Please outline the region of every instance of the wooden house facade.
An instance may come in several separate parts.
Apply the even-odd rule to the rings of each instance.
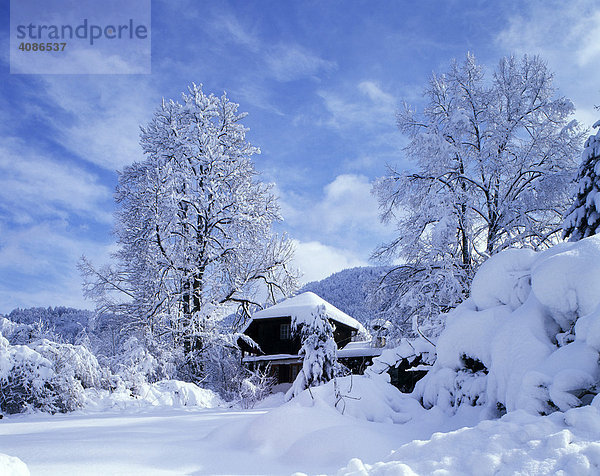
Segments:
[[[372,348],[369,342],[352,342],[358,333],[366,334],[364,327],[356,320],[312,292],[306,292],[254,314],[242,332],[258,344],[258,348],[252,346],[242,339],[237,342],[242,350],[242,362],[252,370],[268,365],[278,384],[292,384],[301,368],[302,360],[298,354],[301,347],[300,337],[294,334],[292,327],[292,317],[301,322],[309,317],[320,306],[324,306],[330,321],[334,328],[334,339],[338,348],[338,360],[345,365],[354,373],[362,373],[373,357],[381,354],[382,349]]]

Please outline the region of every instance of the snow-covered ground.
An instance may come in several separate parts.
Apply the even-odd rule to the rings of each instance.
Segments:
[[[313,389],[314,399],[306,392],[293,401],[281,405],[282,399],[272,398],[264,404],[277,407],[243,410],[228,408],[173,407],[163,406],[100,412],[53,415],[18,415],[5,417],[0,424],[0,453],[18,458],[27,465],[32,475],[57,474],[91,475],[96,474],[158,475],[177,474],[289,474],[293,473],[354,475],[375,474],[426,475],[442,469],[439,474],[565,474],[597,474],[600,470],[600,413],[593,405],[541,417],[521,411],[512,412],[498,420],[481,420],[485,416],[481,407],[462,408],[452,417],[438,409],[425,410],[414,400],[375,380],[364,377],[352,380],[341,380],[342,393],[359,399],[346,397],[344,414],[334,408],[333,385]],[[1,456],[0,474],[26,474],[17,460]]]
[[[334,474],[354,457],[368,464],[383,460],[402,444],[417,438],[428,439],[434,431],[454,429],[470,419],[464,415],[447,420],[440,412],[430,412],[426,421],[413,421],[403,424],[372,422],[346,414],[342,415],[320,399],[313,406],[306,398],[300,402],[292,402],[273,409],[240,410],[224,408],[203,409],[194,407],[175,409],[164,407],[87,414],[47,415],[20,415],[5,417],[0,426],[0,453],[18,457],[27,465],[32,475],[57,474],[101,475],[114,474],[291,474],[295,472]],[[407,400],[406,419],[415,410],[412,399]],[[371,418],[386,417],[380,408],[380,415],[366,415]],[[470,422],[475,422],[477,418],[473,412]]]

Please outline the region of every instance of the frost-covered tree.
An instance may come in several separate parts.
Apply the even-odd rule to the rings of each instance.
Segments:
[[[251,158],[260,151],[246,140],[246,129],[240,121],[246,116],[225,96],[205,95],[200,86],[192,85],[180,102],[164,101],[148,125],[142,129],[140,142],[146,158],[126,167],[119,175],[117,191],[116,235],[119,248],[115,255],[117,265],[96,270],[84,259],[80,265],[86,279],[86,294],[97,299],[101,309],[125,316],[133,327],[144,330],[147,338],[172,339],[176,347],[182,350],[196,378],[202,377],[203,369],[197,362],[210,347],[219,327],[214,323],[237,307],[243,319],[251,307],[287,295],[295,286],[295,277],[288,266],[293,250],[290,240],[272,234],[272,224],[280,219],[278,204],[270,186],[259,181]]]
[[[302,358],[302,367],[291,387],[285,395],[288,400],[296,396],[307,388],[321,385],[334,378],[338,366],[337,359],[337,346],[333,336],[334,330],[329,320],[325,306],[321,305],[312,312],[309,321],[304,320],[292,319],[292,326],[295,332],[300,332],[302,345],[298,355]]]
[[[569,238],[570,241],[576,241],[598,233],[600,226],[600,129],[596,134],[589,137],[586,142],[582,156],[582,162],[578,170],[577,179],[578,188],[575,200],[568,212],[563,225],[564,231],[564,238]],[[600,128],[600,120],[594,124],[594,128]]]
[[[469,284],[478,265],[488,257],[511,246],[539,248],[546,247],[559,237],[570,181],[583,137],[577,122],[571,119],[575,107],[567,98],[555,96],[551,73],[539,57],[504,57],[488,79],[471,54],[461,63],[454,61],[446,74],[432,76],[424,91],[426,106],[420,114],[405,104],[397,116],[399,129],[410,139],[404,153],[412,165],[407,171],[390,168],[388,174],[375,183],[374,192],[378,199],[383,222],[395,225],[398,238],[377,248],[373,256],[387,262],[402,262],[382,277],[381,288],[393,296],[386,305],[391,314],[403,319],[413,319],[413,324],[434,319],[466,298]]]

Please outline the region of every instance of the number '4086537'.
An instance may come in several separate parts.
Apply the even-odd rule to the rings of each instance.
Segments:
[[[26,43],[22,42],[19,46],[18,49],[22,51],[64,51],[67,44],[66,42],[60,43],[54,43],[50,42],[44,43]]]

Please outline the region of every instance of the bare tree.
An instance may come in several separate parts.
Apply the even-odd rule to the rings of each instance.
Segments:
[[[401,262],[382,278],[380,287],[393,296],[386,304],[388,310],[400,319],[412,319],[414,329],[419,322],[434,320],[439,313],[455,306],[467,296],[469,284],[477,267],[489,256],[511,246],[539,248],[547,246],[559,238],[562,219],[569,194],[569,184],[583,137],[577,122],[571,119],[575,107],[567,98],[555,96],[551,74],[543,61],[536,57],[506,57],[501,60],[490,79],[486,80],[483,70],[469,53],[463,63],[453,62],[447,74],[432,76],[424,92],[427,104],[422,113],[418,114],[406,104],[397,116],[399,129],[411,140],[405,150],[406,157],[414,163],[408,171],[390,167],[387,175],[376,182],[374,192],[379,201],[382,220],[395,226],[398,234],[396,239],[377,248],[373,256],[386,262]]]
[[[260,152],[245,139],[247,129],[239,122],[246,116],[237,112],[238,105],[224,96],[205,95],[200,87],[193,84],[181,102],[164,101],[148,125],[141,131],[141,145],[147,159],[128,166],[120,173],[117,191],[116,235],[119,247],[115,255],[117,265],[97,270],[84,259],[80,266],[86,278],[85,289],[88,295],[97,299],[101,308],[127,316],[131,325],[144,328],[152,338],[167,335],[183,348],[187,359],[191,360],[209,348],[217,330],[214,322],[237,306],[243,321],[253,305],[258,306],[288,295],[296,286],[295,274],[288,267],[294,249],[289,239],[272,234],[272,224],[280,219],[278,204],[270,186],[259,181],[251,157]]]

